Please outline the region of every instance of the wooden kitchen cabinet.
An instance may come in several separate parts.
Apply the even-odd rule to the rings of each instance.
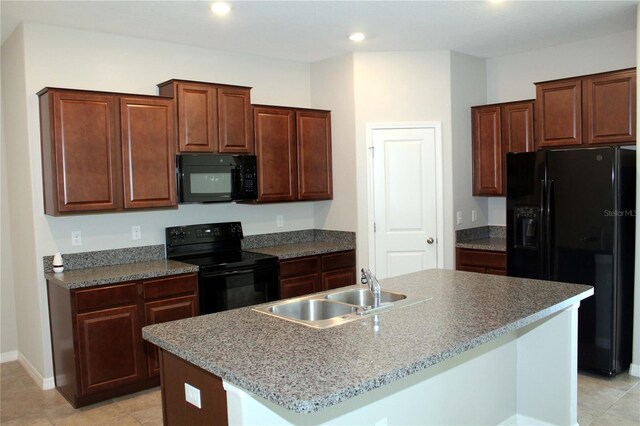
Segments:
[[[461,271],[476,272],[497,275],[506,275],[506,254],[505,252],[460,248],[456,248],[456,269]]]
[[[178,152],[228,153],[237,154],[254,152],[253,133],[251,116],[250,95],[250,88],[246,87],[180,80],[169,80],[158,85],[160,95],[174,97],[177,113]]]
[[[59,91],[46,89],[40,93],[41,142],[45,213],[51,215],[92,211],[112,211],[122,208],[122,179],[118,168],[120,152],[117,127],[117,99],[111,95],[78,91]]]
[[[157,347],[143,340],[141,330],[143,326],[197,315],[197,279],[195,273],[148,280],[113,284],[69,290],[47,280],[54,372],[56,387],[75,408],[158,385],[158,360]]]
[[[132,97],[120,98],[124,186],[124,205],[125,209],[148,207],[171,207],[177,204],[176,194],[173,101],[166,99],[155,99]]]
[[[301,200],[321,200],[332,199],[332,169],[330,112],[328,111],[258,105],[253,105],[254,133],[258,166],[258,202],[277,202]]]
[[[355,259],[355,250],[289,259],[280,261],[280,299],[301,296],[315,292],[324,291],[350,285],[356,284]]]
[[[472,138],[473,160],[473,196],[483,195],[500,196],[506,194],[506,152],[529,152],[534,150],[533,127],[533,100],[521,101],[472,107]]]
[[[112,93],[64,89],[46,88],[38,93],[40,100],[43,183],[45,213],[54,216],[75,213],[114,211],[142,208],[173,207],[177,205],[176,196],[173,115],[172,100],[151,96],[128,96]]]
[[[571,147],[598,144],[610,145],[635,142],[636,75],[635,68],[592,75],[536,83],[536,148]]]

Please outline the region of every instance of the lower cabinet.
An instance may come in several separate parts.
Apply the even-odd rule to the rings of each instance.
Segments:
[[[355,250],[283,260],[280,263],[280,298],[282,299],[299,296],[355,284],[356,280],[355,265]]]
[[[75,408],[157,385],[159,381],[158,354],[155,346],[143,340],[141,330],[143,326],[197,315],[197,279],[194,273],[157,279],[123,283],[69,290],[47,281],[54,367],[56,387]]]
[[[475,272],[499,275],[506,275],[506,252],[480,250],[461,248],[456,248],[456,269],[462,271]]]

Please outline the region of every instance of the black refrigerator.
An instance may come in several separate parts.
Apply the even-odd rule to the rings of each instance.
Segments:
[[[590,285],[595,286],[594,295],[582,301],[578,315],[578,368],[611,376],[628,369],[631,359],[634,277],[636,167],[635,150],[631,147],[603,147],[597,148],[555,150],[507,154],[507,275]]]

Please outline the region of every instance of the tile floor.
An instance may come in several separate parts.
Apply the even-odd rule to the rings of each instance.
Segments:
[[[55,389],[46,391],[41,391],[18,362],[0,363],[0,422],[3,426],[22,425],[34,426],[47,425],[88,425],[92,426],[105,425],[162,425],[162,413],[159,387],[153,389],[114,399],[75,410],[67,402]],[[614,425],[618,426],[633,425],[640,426],[640,379],[625,374],[609,379],[589,374],[580,374],[578,380],[578,422],[582,426]]]

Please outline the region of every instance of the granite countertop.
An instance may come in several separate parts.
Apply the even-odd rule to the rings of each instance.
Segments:
[[[464,248],[480,250],[506,252],[506,238],[495,238],[491,237],[489,238],[485,238],[460,242],[456,242],[456,247],[460,248]]]
[[[355,244],[344,241],[313,241],[306,242],[268,246],[263,247],[246,249],[248,251],[277,256],[281,260],[313,255],[350,250],[355,250]]]
[[[156,260],[154,261],[140,262],[71,270],[60,273],[47,272],[45,275],[46,279],[67,289],[71,289],[129,281],[153,278],[193,272],[199,271],[197,266],[170,260]]]
[[[377,314],[379,326],[374,328],[373,315],[334,327],[318,330],[243,308],[167,323],[148,326],[143,329],[143,337],[171,353],[237,386],[295,412],[314,412],[384,385],[457,355],[561,310],[593,294],[592,287],[587,286],[447,270],[432,269],[381,281],[384,289],[425,296],[432,299]]]

